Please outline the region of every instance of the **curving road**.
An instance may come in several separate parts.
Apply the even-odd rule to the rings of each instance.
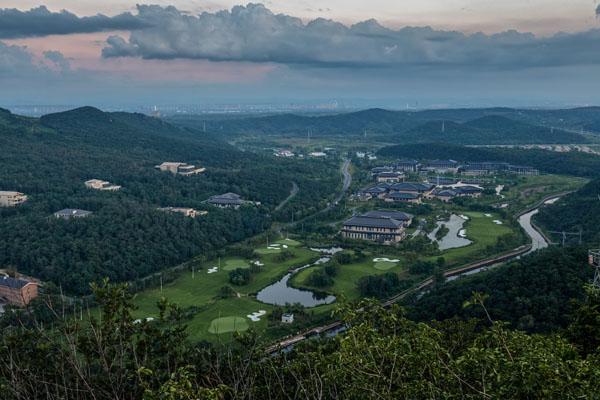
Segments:
[[[280,210],[290,201],[296,196],[299,190],[297,183],[292,181],[292,188],[288,197],[281,202],[274,210],[276,212]]]
[[[350,173],[349,169],[351,162],[349,159],[345,159],[340,170],[342,177],[342,188],[333,201],[329,203],[326,207],[310,215],[305,217],[301,220],[286,224],[286,226],[290,227],[319,215],[327,212],[334,208],[343,198],[350,187],[352,182],[352,176]]]
[[[478,272],[483,270],[487,267],[502,264],[543,248],[547,247],[548,243],[542,232],[531,222],[531,217],[539,212],[539,208],[569,193],[565,192],[548,196],[528,209],[520,212],[516,216],[521,226],[530,238],[531,242],[503,254],[455,268],[444,272],[445,278],[453,278]],[[345,330],[344,324],[340,321],[336,321],[329,324],[309,329],[296,335],[290,336],[279,341],[266,349],[267,354],[278,352],[291,347],[295,344],[316,335],[329,332],[333,334]],[[382,303],[383,307],[388,307],[409,295],[413,293],[422,291],[428,288],[433,282],[433,278],[429,277],[421,282],[416,286],[406,290]]]

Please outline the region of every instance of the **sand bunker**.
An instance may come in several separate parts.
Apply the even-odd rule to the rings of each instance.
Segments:
[[[264,316],[266,313],[266,311],[264,310],[260,310],[257,312],[255,312],[251,314],[247,315],[247,319],[248,317],[251,321],[256,322],[260,321],[260,317]]]

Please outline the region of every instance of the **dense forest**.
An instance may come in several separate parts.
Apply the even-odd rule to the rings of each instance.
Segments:
[[[574,233],[581,232],[582,240],[594,248],[600,248],[600,180],[593,180],[576,192],[566,196],[556,203],[543,208],[538,215],[535,216],[535,222],[548,231],[553,231],[560,232],[564,231]],[[565,238],[567,243],[576,243],[579,239],[579,235],[570,235]],[[552,239],[557,242],[562,240],[561,236],[556,234],[550,234]]]
[[[564,333],[530,334],[509,328],[489,313],[486,296],[475,294],[467,302],[485,313],[485,324],[455,319],[442,322],[420,323],[409,320],[401,308],[384,309],[375,302],[365,302],[336,311],[348,328],[343,335],[304,342],[287,352],[266,356],[263,342],[252,332],[239,335],[234,344],[224,347],[188,342],[185,331],[185,314],[177,306],[160,301],[160,317],[152,321],[135,321],[132,315],[131,295],[126,288],[101,284],[94,289],[102,314],[83,321],[67,318],[50,328],[39,325],[18,325],[0,335],[0,391],[5,399],[153,399],[385,399],[566,399],[597,398],[600,374],[600,291],[589,288],[565,319]]]
[[[597,155],[579,152],[566,152],[562,153],[538,149],[495,148],[470,147],[437,143],[428,143],[426,144],[404,144],[385,147],[379,150],[378,155],[393,158],[409,158],[425,160],[440,159],[449,159],[478,162],[483,161],[502,161],[520,165],[532,166],[546,173],[562,174],[585,177],[595,177],[600,175],[600,159]]]
[[[582,248],[571,248],[551,247],[488,272],[450,282],[410,302],[409,318],[419,321],[442,320],[458,317],[467,320],[471,318],[486,319],[482,308],[464,308],[463,304],[471,298],[473,292],[480,292],[488,296],[486,301],[487,311],[493,319],[509,322],[513,328],[530,332],[552,332],[567,327],[569,320],[568,315],[572,309],[571,300],[584,298],[583,286],[592,278],[593,270],[587,263],[587,250]]]
[[[230,118],[216,119],[199,116],[187,117],[172,117],[172,121],[183,126],[199,128],[206,127],[209,131],[225,135],[245,135],[249,134],[270,135],[298,135],[305,136],[309,130],[314,137],[331,135],[358,136],[367,131],[371,137],[388,140],[392,139],[404,143],[441,142],[457,144],[584,143],[589,141],[585,136],[558,128],[547,120],[545,114],[538,115],[528,110],[497,109],[433,110],[415,112],[391,111],[380,109],[370,109],[355,112],[326,115],[307,115],[281,114],[266,116],[248,116],[241,118]],[[600,119],[600,111],[598,115],[587,113],[585,117]]]
[[[16,190],[29,195],[29,202],[14,209],[0,209],[0,265],[14,267],[21,272],[62,285],[68,292],[81,294],[89,291],[88,283],[106,275],[117,281],[134,279],[190,259],[194,255],[209,254],[229,243],[241,240],[267,228],[273,218],[290,218],[293,211],[298,218],[311,213],[334,195],[340,182],[338,161],[282,160],[240,151],[213,136],[173,126],[160,120],[137,114],[106,113],[88,107],[31,120],[0,110],[0,190]],[[261,202],[261,207],[244,207],[236,212],[215,209],[203,203],[210,195],[236,191],[243,199]],[[158,171],[153,167],[164,161],[181,161],[208,168],[205,173],[195,176],[178,176]],[[190,207],[209,210],[209,214],[194,220],[178,215],[157,212],[156,207]],[[51,218],[52,213],[64,208],[77,208],[93,211],[93,215],[85,219],[65,221]],[[85,188],[84,181],[94,178],[106,180],[124,187],[118,192],[101,192]],[[289,195],[293,181],[300,187],[299,194],[279,213],[271,214],[277,205]]]

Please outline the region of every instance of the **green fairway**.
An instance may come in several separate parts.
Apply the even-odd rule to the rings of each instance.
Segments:
[[[223,317],[212,320],[209,327],[208,332],[214,334],[219,334],[233,332],[241,332],[247,330],[249,326],[246,318],[240,317],[230,316],[232,317]]]
[[[501,220],[499,214],[491,214],[491,217],[486,217],[484,213],[478,212],[465,212],[464,214],[470,218],[465,223],[464,227],[466,230],[467,238],[473,242],[468,246],[446,250],[442,254],[448,264],[464,263],[475,260],[481,257],[482,252],[486,247],[495,245],[498,237],[512,232],[511,227],[505,223],[501,225],[494,223],[494,220]],[[434,262],[435,257],[429,258]]]
[[[397,266],[398,264],[397,262],[385,261],[374,262],[374,267],[375,269],[385,271],[393,268]]]
[[[234,270],[238,268],[246,269],[250,267],[249,262],[243,259],[239,258],[229,258],[224,260],[222,264],[223,270],[228,271]]]
[[[281,248],[277,248],[261,247],[261,248],[254,249],[256,253],[261,255],[274,254],[280,253],[282,250]]]
[[[284,245],[291,247],[297,247],[301,245],[302,244],[298,241],[291,239],[283,239],[276,242],[277,244]]]
[[[307,264],[318,258],[318,254],[301,246],[289,249],[294,258],[283,261],[278,260],[278,254],[268,254],[260,255],[259,260],[263,265],[260,272],[254,274],[249,285],[235,286],[230,283],[228,270],[232,269],[249,267],[249,262],[239,257],[226,257],[221,260],[221,269],[214,273],[208,273],[208,269],[218,265],[217,260],[211,260],[203,264],[201,269],[196,269],[194,273],[187,271],[182,273],[175,281],[165,284],[162,289],[154,288],[135,294],[134,301],[138,309],[134,312],[135,318],[156,317],[158,312],[156,304],[163,297],[180,306],[184,309],[194,307],[196,311],[187,323],[189,333],[193,340],[225,341],[232,332],[227,333],[221,329],[218,335],[210,333],[211,325],[214,319],[235,316],[245,319],[248,325],[260,332],[264,332],[267,328],[267,316],[263,316],[256,323],[245,317],[260,310],[272,311],[273,307],[259,302],[249,295],[257,292],[280,278],[291,268]],[[223,299],[218,297],[219,291],[224,286],[231,286],[240,296]],[[219,321],[216,327],[222,327]]]
[[[339,295],[344,295],[347,300],[355,300],[360,298],[360,294],[357,288],[357,283],[361,277],[372,275],[379,275],[388,272],[394,272],[402,274],[404,269],[399,262],[382,261],[374,262],[373,258],[385,258],[385,256],[375,256],[369,255],[367,259],[359,263],[354,264],[340,265],[337,274],[334,278],[334,284],[330,287],[326,291]],[[291,279],[294,286],[302,287],[314,290],[324,290],[317,288],[312,288],[305,283],[311,272],[320,267],[311,267],[300,272]],[[391,259],[397,259],[400,257],[394,257]]]

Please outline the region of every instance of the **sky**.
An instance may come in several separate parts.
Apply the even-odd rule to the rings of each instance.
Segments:
[[[85,105],[108,106],[186,104],[330,103],[397,108],[459,106],[572,106],[600,104],[600,34],[599,5],[593,0],[293,0],[267,1],[260,3],[242,3],[226,0],[154,0],[150,3],[125,0],[16,0],[0,0],[0,105]]]

